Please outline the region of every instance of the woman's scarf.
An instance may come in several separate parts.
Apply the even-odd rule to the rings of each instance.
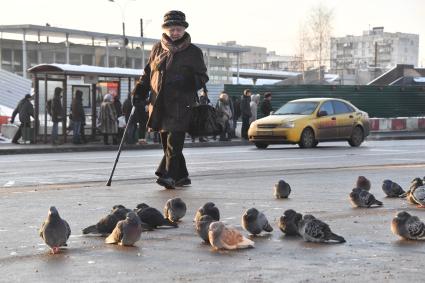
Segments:
[[[163,50],[161,53],[159,53],[155,59],[154,64],[155,67],[158,68],[162,65],[165,60],[166,62],[166,69],[167,71],[170,67],[173,61],[174,54],[175,54],[184,50],[191,44],[191,38],[189,34],[187,33],[180,39],[176,41],[172,41],[165,33],[162,35],[161,42],[161,46]]]

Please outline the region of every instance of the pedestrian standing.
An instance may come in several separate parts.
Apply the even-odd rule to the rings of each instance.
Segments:
[[[210,104],[210,99],[208,97],[208,93],[205,91],[201,91],[199,98],[199,104],[202,105],[206,105]],[[206,137],[202,136],[199,137],[199,142],[206,142],[208,141]],[[195,137],[192,137],[192,142],[195,142]]]
[[[251,96],[250,109],[251,107],[251,116],[249,120],[249,122],[250,124],[256,120],[257,120],[258,107],[260,99],[260,95],[258,94],[256,94]]]
[[[233,123],[232,134],[232,138],[237,138],[236,133],[237,123],[241,115],[240,106],[240,101],[239,97],[233,95],[231,101],[233,105],[233,120],[232,118]]]
[[[52,121],[53,123],[51,137],[51,141],[53,145],[58,145],[58,134],[59,122],[63,122],[64,111],[63,108],[61,100],[62,96],[62,88],[58,87],[56,87],[54,91],[54,96],[51,103],[51,108],[50,112]]]
[[[81,138],[81,129],[85,123],[85,114],[83,106],[82,97],[83,93],[81,90],[77,90],[71,104],[71,110],[73,126],[73,141],[71,141],[75,144],[80,144],[82,143]]]
[[[16,115],[19,114],[20,125],[12,140],[12,143],[17,144],[19,144],[18,140],[20,139],[22,135],[22,131],[31,128],[31,117],[35,118],[34,113],[34,108],[31,102],[32,97],[30,94],[26,94],[24,98],[20,100],[17,106],[14,110],[12,114],[10,122],[13,124],[15,119]]]
[[[117,117],[118,128],[118,132],[117,136],[118,140],[121,140],[123,135],[124,129],[125,128],[121,127],[120,126],[119,120],[122,115],[122,104],[120,100],[120,95],[118,94],[114,96],[113,97],[113,105],[114,105]]]
[[[191,114],[191,109],[196,103],[197,91],[202,88],[206,91],[205,85],[208,80],[207,71],[204,61],[202,50],[191,43],[191,37],[186,31],[188,24],[184,13],[180,11],[169,11],[164,15],[163,32],[160,42],[153,46],[148,63],[145,68],[142,76],[133,91],[133,105],[137,105],[139,101],[145,101],[149,96],[149,90],[151,94],[149,112],[148,127],[160,132],[164,155],[155,173],[158,177],[157,183],[168,189],[191,184],[183,152],[185,136],[188,131]]]
[[[245,89],[243,95],[241,99],[240,109],[241,111],[242,121],[241,138],[247,140],[248,138],[248,131],[250,124],[249,122],[252,115],[250,104],[251,100],[251,93],[250,89]]]
[[[217,108],[216,106],[218,116],[219,116],[222,122],[223,127],[222,132],[221,132],[219,141],[230,141],[231,139],[231,127],[233,115],[228,94],[224,92],[222,92],[219,97],[219,99],[217,103]]]
[[[272,111],[273,111],[272,108],[271,101],[272,97],[272,93],[270,92],[266,92],[264,95],[264,99],[261,105],[261,111],[264,117],[265,116],[269,116]]]
[[[105,145],[109,145],[109,136],[112,136],[112,140],[113,144],[117,144],[117,135],[118,131],[117,118],[115,107],[113,104],[112,99],[113,99],[111,94],[106,94],[101,105],[98,120],[98,126],[103,135]]]
[[[126,140],[127,144],[134,144],[135,142],[135,128],[134,115],[131,121],[129,121],[130,115],[132,110],[131,97],[131,93],[129,93],[127,98],[124,102],[122,108],[122,112],[125,118],[125,121],[127,125],[128,123],[127,129],[127,133]]]

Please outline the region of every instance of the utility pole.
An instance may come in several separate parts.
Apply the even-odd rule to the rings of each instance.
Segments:
[[[119,7],[121,11],[122,23],[122,30],[123,36],[122,40],[123,54],[123,67],[126,68],[127,68],[127,46],[129,41],[128,40],[125,35],[125,10],[127,6],[127,4],[131,1],[136,1],[134,0],[127,0],[124,5],[125,6],[121,6],[120,3],[114,0],[109,0],[109,2],[116,3]]]

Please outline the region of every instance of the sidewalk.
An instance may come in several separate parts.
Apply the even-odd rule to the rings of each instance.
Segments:
[[[81,145],[67,144],[54,146],[50,144],[23,144],[19,145],[7,143],[0,144],[0,155],[24,154],[45,153],[77,152],[100,151],[117,151],[119,145],[105,145],[99,142],[90,143]],[[366,139],[372,141],[383,140],[396,140],[419,139],[425,139],[425,131],[389,131],[385,132],[372,132]],[[231,146],[252,145],[251,143],[238,139],[234,139],[231,141],[226,141],[224,142],[211,140],[207,142],[198,142],[192,143],[190,139],[186,139],[185,144],[185,148],[204,147],[220,147]],[[150,144],[136,145],[124,145],[124,150],[158,149],[160,149],[161,145],[157,143],[148,143]]]

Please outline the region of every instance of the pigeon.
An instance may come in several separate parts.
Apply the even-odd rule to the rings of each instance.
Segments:
[[[425,186],[420,186],[415,188],[410,192],[415,203],[417,203],[419,208],[425,208]]]
[[[164,209],[164,216],[172,222],[177,222],[186,215],[186,209],[187,211],[186,205],[181,198],[172,198],[174,199],[169,199],[166,203]]]
[[[236,229],[230,226],[225,226],[225,224],[219,221],[215,221],[210,224],[208,233],[209,241],[212,247],[217,250],[222,249],[230,250],[246,248],[254,247],[254,242],[250,240],[245,237]]]
[[[291,188],[290,185],[283,180],[280,180],[274,187],[274,195],[277,199],[284,198],[288,198],[291,192]]]
[[[135,210],[133,211],[139,210],[137,209],[142,209],[150,207],[150,206],[145,203],[141,203],[137,205]]]
[[[210,224],[215,221],[211,216],[207,215],[204,215],[200,217],[200,218],[195,224],[197,234],[207,243],[209,243],[209,238],[208,233]]]
[[[266,217],[263,213],[259,211],[255,208],[250,208],[243,214],[242,219],[242,227],[247,231],[253,235],[257,235],[261,233],[263,230],[267,232],[272,232],[273,230]]]
[[[39,231],[39,236],[43,239],[47,246],[49,246],[53,254],[57,254],[62,246],[67,246],[66,242],[70,238],[71,230],[69,224],[64,220],[60,216],[55,206],[50,206],[47,218],[42,225]]]
[[[114,206],[111,212],[107,215],[101,219],[99,221],[97,224],[89,226],[83,229],[82,232],[84,234],[101,234],[103,235],[112,233],[112,232],[117,224],[120,220],[124,220],[126,218],[126,214],[130,211],[126,208],[124,206],[118,205],[119,206]]]
[[[384,192],[388,197],[400,197],[401,194],[402,196],[405,192],[401,187],[401,186],[396,183],[391,181],[392,180],[384,180],[382,185],[382,189]]]
[[[201,216],[206,215],[210,215],[215,221],[219,221],[220,219],[220,213],[218,209],[213,202],[208,202],[203,205],[203,206],[199,208],[195,216],[195,217],[194,221],[197,222],[200,218]]]
[[[417,201],[420,200],[422,197],[423,199],[423,193],[422,193],[424,189],[419,189],[420,187],[424,186],[423,180],[421,178],[417,177],[411,181],[411,185],[408,191],[401,195],[400,197],[406,197],[409,203],[414,204],[418,204],[419,206],[420,207],[424,207]],[[417,197],[415,199],[414,194],[414,192],[418,189],[420,190],[417,192],[416,193]]]
[[[141,222],[138,216],[133,212],[128,212],[125,220],[120,220],[110,235],[105,239],[105,243],[110,244],[116,244],[126,246],[132,246],[139,240],[141,236],[142,230]]]
[[[350,194],[350,198],[351,202],[354,207],[364,207],[369,208],[373,205],[381,206],[384,204],[383,203],[375,199],[374,195],[365,190],[358,188],[354,188]]]
[[[176,228],[179,226],[176,223],[172,222],[168,219],[164,218],[163,214],[158,210],[145,204],[139,204],[137,207],[136,213],[142,222],[152,229],[159,228],[157,227],[164,226],[168,226]]]
[[[345,239],[341,236],[334,234],[330,229],[329,225],[311,215],[304,215],[302,220],[299,223],[298,229],[299,233],[306,242],[322,242],[335,241],[339,243],[344,243]]]
[[[280,217],[279,223],[279,227],[281,231],[285,234],[289,236],[299,236],[298,227],[299,223],[302,219],[303,215],[291,209],[289,209],[284,212],[284,215]]]
[[[393,219],[391,225],[391,229],[394,234],[404,239],[415,240],[425,238],[425,225],[417,216],[413,216],[406,212],[404,211],[398,213]]]
[[[127,213],[132,211],[131,209],[124,207],[126,206],[120,205],[114,205],[112,208],[111,212],[116,209],[120,209],[120,213],[123,214],[124,214],[123,219],[127,218],[126,217],[126,215]]]
[[[369,191],[371,187],[371,183],[370,182],[367,178],[363,176],[359,176],[356,183],[356,188],[359,188],[364,190]]]

